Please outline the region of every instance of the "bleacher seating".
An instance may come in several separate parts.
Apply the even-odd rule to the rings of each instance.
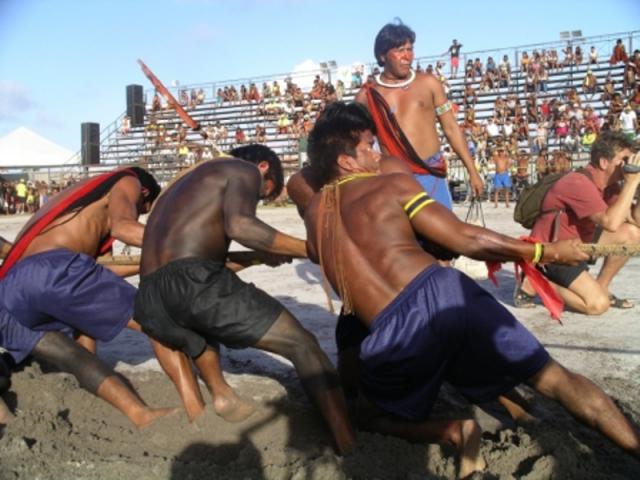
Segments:
[[[245,101],[218,103],[215,98],[208,98],[201,104],[187,111],[200,124],[201,131],[188,131],[186,141],[189,146],[202,149],[206,144],[200,132],[219,122],[227,127],[229,137],[217,143],[217,147],[224,152],[234,147],[234,131],[239,125],[251,141],[257,124],[266,127],[266,144],[279,154],[287,173],[299,169],[298,140],[293,133],[278,134],[277,115],[266,115],[258,103]],[[145,126],[132,127],[127,135],[120,133],[117,128],[112,128],[109,134],[101,143],[101,162],[104,166],[134,163],[144,164],[155,170],[172,175],[176,167],[178,142],[168,137],[162,144],[157,145],[149,130],[150,111],[146,111]],[[560,99],[567,89],[574,88],[578,91],[583,107],[590,106],[602,117],[606,114],[606,108],[600,100],[600,92],[590,99],[582,93],[582,82],[588,69],[592,70],[601,86],[608,74],[621,86],[624,69],[622,65],[611,66],[606,59],[595,65],[586,64],[567,66],[549,71],[549,78],[546,91],[537,93],[538,105],[546,98]],[[511,84],[509,88],[499,88],[485,92],[479,91],[480,79],[476,78],[471,84],[476,91],[477,101],[474,108],[476,122],[483,122],[492,116],[496,99],[516,92],[520,104],[525,108],[527,94],[524,90],[526,73],[516,67],[511,74]],[[457,78],[448,80],[450,88],[449,97],[460,106],[457,117],[460,124],[464,120],[463,95],[465,83],[464,73]],[[170,132],[182,123],[172,108],[154,113],[156,125]],[[457,176],[462,170],[460,162],[453,159],[450,165],[452,175]],[[358,90],[346,88],[343,100],[352,100]],[[531,140],[536,136],[536,123],[530,123],[528,127]],[[559,147],[551,136],[548,148],[552,150]],[[113,124],[119,124],[120,119]]]

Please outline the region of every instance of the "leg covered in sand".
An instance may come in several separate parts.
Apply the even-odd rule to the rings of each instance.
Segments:
[[[257,343],[254,347],[281,355],[292,362],[307,394],[318,407],[327,422],[335,440],[338,451],[344,453],[352,449],[355,444],[355,435],[347,415],[346,403],[337,373],[315,337],[308,331],[289,313],[285,309],[267,332]]]
[[[52,364],[62,371],[73,374],[83,388],[103,399],[122,412],[137,428],[142,428],[152,423],[157,419],[175,411],[175,409],[163,408],[156,409],[147,407],[136,393],[126,386],[114,371],[101,362],[97,357],[59,332],[47,332],[38,342],[31,353],[38,360],[43,360]]]
[[[588,426],[597,430],[619,446],[636,457],[640,459],[640,431],[628,421],[609,396],[591,381],[581,375],[571,372],[553,360],[550,360],[539,373],[530,379],[528,383],[542,394],[560,403],[577,419]]]
[[[482,430],[476,421],[472,419],[448,420],[435,420],[413,421],[390,415],[360,396],[358,404],[359,423],[362,430],[391,435],[415,443],[446,443],[454,445],[458,450],[460,456],[459,477],[464,478],[477,471],[483,471],[486,467],[486,463],[480,452]]]

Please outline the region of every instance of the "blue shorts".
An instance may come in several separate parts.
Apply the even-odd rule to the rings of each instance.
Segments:
[[[369,334],[361,346],[361,388],[367,398],[388,412],[408,419],[424,419],[428,417],[443,381],[447,381],[456,388],[473,404],[492,400],[538,373],[551,357],[531,333],[491,295],[470,278],[455,269],[431,265],[418,275],[402,291],[372,322]]]
[[[423,175],[416,174],[415,176],[416,180],[420,183],[424,190],[429,196],[443,205],[451,211],[453,208],[452,198],[449,189],[447,179],[427,174]]]
[[[136,288],[107,269],[97,264],[93,257],[63,249],[56,249],[29,256],[17,263],[0,283],[0,346],[5,348],[17,364],[26,358],[47,330],[68,332],[76,330],[98,340],[111,341],[125,326],[132,317]]]
[[[497,189],[505,188],[510,189],[512,186],[511,177],[508,172],[503,172],[499,173],[496,173],[493,179],[494,188]]]

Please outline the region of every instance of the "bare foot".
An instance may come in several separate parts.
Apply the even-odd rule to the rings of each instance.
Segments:
[[[149,426],[156,421],[161,418],[167,416],[172,415],[182,409],[177,407],[171,408],[151,408],[145,407],[141,412],[136,418],[132,418],[133,423],[141,430]]]
[[[459,478],[466,478],[476,471],[479,472],[486,468],[486,463],[480,452],[480,443],[482,431],[475,420],[463,420],[460,422],[461,436],[461,441],[458,447],[460,454],[460,459]]]
[[[1,397],[0,400],[0,425],[3,425],[9,423],[14,417],[5,403]]]
[[[217,395],[214,399],[213,406],[216,413],[226,421],[232,423],[236,423],[244,421],[254,413],[255,407],[248,402],[240,398],[234,393],[226,396]]]

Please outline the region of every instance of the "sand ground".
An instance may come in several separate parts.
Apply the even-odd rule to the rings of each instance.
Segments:
[[[34,362],[14,373],[12,389],[3,397],[15,414],[15,420],[0,430],[0,479],[184,479],[217,478],[250,479],[391,479],[454,478],[457,464],[451,447],[435,445],[413,445],[391,437],[360,432],[357,450],[345,459],[335,455],[321,418],[305,398],[290,364],[282,358],[254,350],[223,350],[224,366],[229,383],[258,406],[258,412],[241,424],[227,424],[209,410],[192,425],[182,412],[161,420],[144,431],[138,431],[116,410],[79,388],[73,376],[47,371]],[[520,428],[505,418],[498,405],[471,406],[449,388],[444,388],[434,414],[441,416],[474,415],[485,429],[481,451],[490,466],[476,478],[525,478],[640,479],[640,463],[623,453],[604,438],[576,422],[558,406],[522,386],[521,392],[532,400],[540,425]],[[520,310],[512,308],[513,270],[509,264],[499,273],[500,287],[496,288],[486,280],[479,280],[539,338],[555,358],[568,367],[591,378],[613,396],[627,415],[640,424],[640,306],[630,310],[611,310],[597,319],[565,312],[562,325],[551,320],[543,308]],[[331,359],[335,362],[334,317],[328,313],[318,268],[305,260],[277,268],[253,267],[240,275],[275,296],[315,334]],[[161,371],[144,336],[126,330],[110,343],[99,346],[99,356],[127,377],[150,406],[179,405],[173,386]],[[618,295],[640,302],[640,261],[632,258],[611,288]],[[286,232],[304,237],[304,229],[293,208],[266,208],[259,211],[261,218]],[[512,210],[485,204],[485,215],[488,227],[513,235],[525,233],[511,220]],[[27,217],[1,217],[0,234],[12,240]],[[455,209],[464,218],[464,206]]]

